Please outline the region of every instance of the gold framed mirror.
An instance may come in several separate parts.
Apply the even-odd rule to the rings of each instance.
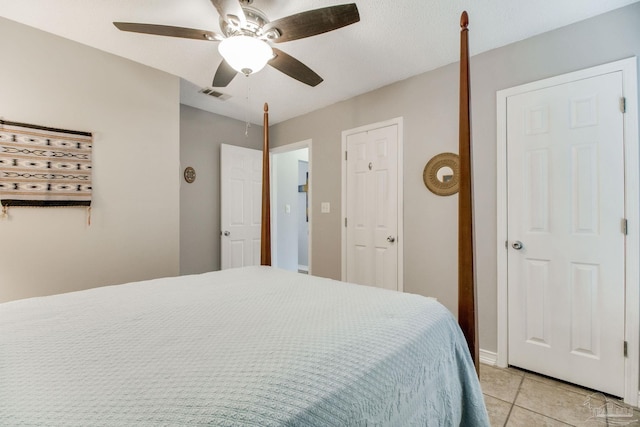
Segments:
[[[459,176],[460,172],[459,167],[459,155],[452,153],[442,153],[431,158],[424,168],[423,175],[423,179],[426,186],[432,193],[442,196],[448,196],[457,193],[459,189]]]

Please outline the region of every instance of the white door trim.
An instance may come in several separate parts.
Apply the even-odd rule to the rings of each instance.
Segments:
[[[397,155],[397,171],[398,175],[397,184],[397,223],[398,229],[396,241],[398,242],[397,248],[398,264],[398,291],[403,292],[403,275],[404,271],[403,266],[404,259],[403,252],[404,243],[403,222],[403,183],[404,179],[403,166],[403,117],[398,117],[392,119],[359,127],[343,131],[342,130],[341,159],[342,168],[341,173],[341,219],[340,223],[341,231],[341,280],[346,280],[347,275],[346,272],[347,265],[346,260],[347,249],[346,232],[344,224],[347,210],[347,185],[346,178],[347,174],[346,163],[344,160],[344,154],[346,151],[347,137],[351,135],[384,127],[393,125],[397,125],[398,134]]]
[[[312,139],[309,139],[281,146],[270,148],[270,165],[273,165],[273,154],[279,154],[291,151],[295,151],[301,149],[308,148],[308,165],[309,181],[307,193],[309,209],[308,211],[309,225],[308,248],[308,274],[312,275],[312,227],[313,223],[312,218],[312,183],[313,179],[312,166]],[[272,252],[273,264],[277,266],[277,238],[272,238],[277,235],[277,213],[275,204],[271,203]],[[272,166],[270,179],[271,185],[271,194],[272,200],[277,200],[276,169]]]
[[[626,260],[625,285],[625,339],[628,344],[628,356],[625,360],[625,383],[624,402],[637,407],[639,401],[640,357],[639,353],[640,337],[640,269],[640,194],[637,187],[640,182],[638,139],[638,97],[636,56],[626,59],[550,78],[503,90],[497,92],[497,292],[497,345],[497,365],[505,368],[508,364],[507,250],[505,244],[508,238],[507,227],[507,138],[506,102],[508,97],[522,93],[608,73],[622,71],[624,92],[626,99],[626,112],[624,118],[625,182],[625,212],[628,223],[625,252]]]

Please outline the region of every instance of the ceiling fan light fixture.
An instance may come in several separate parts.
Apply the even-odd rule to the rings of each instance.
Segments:
[[[225,60],[233,69],[246,75],[260,71],[274,56],[272,48],[265,42],[257,38],[246,36],[233,36],[223,40],[218,47],[219,52]]]

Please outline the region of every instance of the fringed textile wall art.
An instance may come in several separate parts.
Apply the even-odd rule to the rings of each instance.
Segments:
[[[92,167],[91,162],[92,134],[87,132],[59,129],[0,120],[0,200],[3,216],[7,216],[7,208],[13,206],[46,207],[79,206],[87,207],[90,212],[92,188]]]

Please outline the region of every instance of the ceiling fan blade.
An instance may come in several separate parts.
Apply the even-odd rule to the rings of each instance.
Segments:
[[[233,79],[238,72],[234,69],[223,59],[218,68],[215,74],[212,85],[214,87],[226,87]]]
[[[114,25],[119,29],[123,31],[156,35],[193,39],[215,41],[220,41],[224,39],[224,37],[216,33],[210,31],[180,27],[151,24],[120,22],[114,22]]]
[[[223,20],[229,22],[235,19],[237,20],[237,24],[243,27],[246,25],[246,17],[242,8],[238,0],[211,0],[218,13]]]
[[[272,42],[284,42],[312,36],[327,32],[358,22],[360,19],[356,3],[351,4],[339,5],[303,12],[272,21],[264,26],[263,31],[265,32],[271,29],[277,29],[281,35]]]
[[[273,48],[273,50],[275,57],[268,62],[268,64],[285,74],[297,80],[310,86],[315,87],[324,80],[321,77],[300,61],[276,48]]]

